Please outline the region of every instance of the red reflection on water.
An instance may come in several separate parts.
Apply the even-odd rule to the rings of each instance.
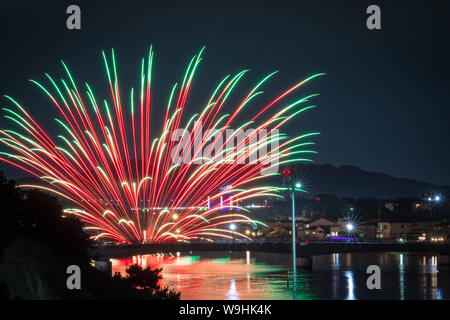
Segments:
[[[112,259],[112,273],[120,272],[122,276],[126,275],[126,268],[135,263],[143,267],[163,268],[162,273],[163,277],[159,284],[162,288],[166,286],[181,292],[181,299],[276,299],[284,299],[288,297],[284,289],[277,293],[279,285],[271,286],[265,280],[258,277],[254,277],[255,273],[261,274],[266,273],[279,272],[279,281],[286,281],[284,268],[280,268],[264,264],[251,264],[250,251],[242,257],[237,259],[228,257],[222,258],[201,258],[197,256],[168,256],[144,255],[121,259]]]

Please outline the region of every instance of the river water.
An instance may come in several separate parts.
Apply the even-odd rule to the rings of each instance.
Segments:
[[[439,256],[426,253],[401,253],[387,252],[385,253],[348,253],[314,256],[312,269],[306,270],[299,269],[297,299],[450,299],[450,280],[449,267],[439,265]],[[112,273],[119,272],[124,276],[126,267],[136,262],[144,267],[163,268],[161,286],[168,286],[181,292],[181,299],[201,300],[206,299],[220,300],[231,299],[249,299],[253,300],[274,299],[292,299],[292,279],[288,282],[288,272],[291,266],[290,256],[285,254],[248,252],[211,252],[173,253],[162,255],[148,255],[136,256],[124,259],[112,259]],[[378,265],[381,270],[381,290],[367,290],[366,281],[369,276],[366,272],[368,265]]]

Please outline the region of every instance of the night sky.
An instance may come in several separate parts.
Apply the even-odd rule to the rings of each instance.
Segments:
[[[100,99],[107,95],[107,84],[101,54],[102,49],[115,48],[122,88],[137,86],[140,59],[147,54],[148,46],[153,43],[155,54],[153,81],[154,122],[158,122],[158,109],[165,109],[171,84],[181,81],[189,59],[206,44],[204,58],[193,86],[193,95],[188,104],[194,114],[204,103],[223,76],[248,68],[250,72],[240,84],[243,93],[249,90],[256,81],[274,70],[281,71],[264,88],[265,98],[275,97],[283,89],[316,72],[326,72],[326,76],[312,81],[292,98],[314,93],[321,93],[313,102],[319,107],[299,118],[287,131],[293,133],[320,131],[322,135],[316,139],[318,155],[312,156],[316,163],[349,164],[368,170],[440,184],[450,185],[450,125],[449,89],[450,85],[450,1],[281,1],[55,1],[3,1],[0,5],[0,93],[14,96],[46,127],[57,129],[52,117],[57,115],[55,107],[28,79],[44,80],[44,72],[62,76],[61,59],[67,62],[79,83],[90,82]],[[66,7],[74,3],[81,7],[82,30],[69,31],[66,27]],[[381,7],[382,30],[366,29],[366,7],[374,3]],[[12,178],[23,176],[2,162],[0,169]],[[11,127],[3,118],[0,122],[2,128]],[[7,100],[1,97],[0,106],[9,106]],[[253,103],[254,108],[260,107],[264,101],[262,97],[261,104]]]

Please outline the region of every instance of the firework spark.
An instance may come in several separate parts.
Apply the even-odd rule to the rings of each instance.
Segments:
[[[82,92],[66,64],[62,62],[67,77],[58,81],[46,73],[47,87],[36,80],[30,80],[49,97],[60,113],[56,121],[64,132],[53,139],[18,102],[10,96],[5,96],[13,107],[3,108],[6,117],[16,125],[20,130],[0,130],[0,140],[9,150],[0,154],[0,160],[13,165],[45,181],[47,186],[25,185],[19,186],[40,188],[54,193],[71,201],[75,208],[65,209],[66,214],[74,214],[85,223],[95,239],[101,238],[128,243],[175,241],[188,241],[194,239],[232,238],[236,236],[248,238],[245,234],[227,227],[231,224],[262,224],[244,214],[247,210],[239,205],[249,199],[261,197],[280,197],[281,188],[263,184],[263,179],[268,176],[260,174],[262,168],[280,165],[310,160],[301,155],[315,152],[304,148],[315,143],[306,140],[319,133],[309,133],[294,137],[276,133],[288,121],[314,106],[307,105],[308,100],[316,95],[306,96],[286,105],[285,98],[308,81],[323,74],[316,74],[296,84],[251,115],[246,107],[263,92],[259,88],[277,72],[270,73],[254,86],[230,114],[224,114],[222,110],[228,98],[248,70],[224,77],[215,89],[201,112],[188,118],[183,118],[193,79],[201,59],[203,49],[190,60],[181,85],[176,84],[172,87],[162,123],[161,135],[151,136],[152,76],[153,52],[150,46],[148,57],[142,59],[139,90],[130,89],[127,99],[120,89],[114,51],[109,56],[102,51],[110,92],[110,98],[99,101],[90,86],[86,83]],[[180,129],[191,130],[192,141],[199,141],[182,164],[172,162],[173,154],[179,154],[180,144],[171,137]],[[244,130],[254,128],[247,137],[230,148],[226,141],[210,140],[232,127]],[[275,139],[280,142],[278,149],[265,153],[258,161],[236,162],[237,157],[261,151],[261,146],[270,145]],[[238,124],[237,117],[243,114],[251,121]],[[198,132],[208,132],[199,140]],[[210,150],[218,145],[220,150],[214,153]]]

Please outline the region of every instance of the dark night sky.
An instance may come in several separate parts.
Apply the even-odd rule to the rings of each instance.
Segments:
[[[327,76],[317,79],[297,93],[302,96],[316,91],[322,95],[313,101],[320,107],[298,119],[294,126],[289,127],[289,132],[319,130],[322,134],[316,141],[319,154],[313,158],[317,163],[350,164],[369,170],[441,184],[450,184],[449,109],[450,67],[450,1],[435,1],[242,1],[74,1],[37,1],[33,5],[23,1],[2,1],[0,12],[0,95],[8,94],[19,99],[45,125],[55,126],[52,120],[55,107],[27,79],[43,79],[43,72],[61,76],[60,58],[67,62],[78,80],[92,83],[98,96],[106,86],[104,70],[100,54],[101,50],[114,47],[118,58],[119,76],[124,88],[136,85],[140,58],[145,55],[150,44],[154,44],[155,54],[154,87],[154,108],[165,108],[170,85],[181,78],[188,61],[203,45],[207,46],[193,89],[195,93],[190,104],[204,103],[219,80],[225,75],[248,68],[252,71],[240,85],[249,90],[257,79],[274,70],[281,71],[264,89],[265,94],[274,96],[282,89],[316,72],[326,72]],[[66,6],[77,3],[82,9],[82,31],[66,30]],[[366,28],[366,7],[371,4],[379,4],[382,12],[382,30],[371,31]],[[2,163],[0,169],[13,177],[18,174]],[[2,97],[1,106],[9,105]],[[5,128],[6,122],[1,120],[1,127]]]

